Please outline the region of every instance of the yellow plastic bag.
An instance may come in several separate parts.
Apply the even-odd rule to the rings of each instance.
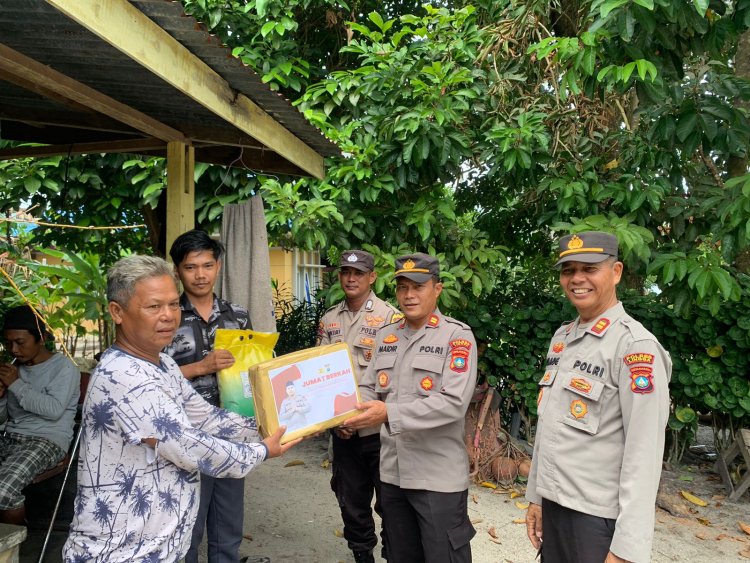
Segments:
[[[220,402],[222,408],[247,417],[255,417],[255,411],[250,381],[248,373],[250,367],[273,358],[273,349],[279,338],[279,334],[237,329],[217,329],[214,344],[214,349],[222,349],[230,351],[236,360],[232,367],[220,370],[217,374]]]

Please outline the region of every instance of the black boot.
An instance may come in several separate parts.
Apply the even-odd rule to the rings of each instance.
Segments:
[[[364,551],[353,551],[354,559],[356,563],[375,563],[375,561],[372,550],[366,550]]]

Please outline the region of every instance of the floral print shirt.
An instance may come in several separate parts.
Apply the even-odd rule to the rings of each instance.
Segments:
[[[171,357],[161,353],[160,366],[131,355],[114,346],[104,353],[92,376],[83,410],[83,427],[74,518],[63,552],[64,562],[175,562],[183,558],[190,544],[191,532],[197,513],[201,472],[216,477],[242,477],[266,458],[267,448],[259,440],[255,419],[243,417],[210,405],[195,392]],[[152,437],[157,440],[156,449],[144,444],[142,439]]]

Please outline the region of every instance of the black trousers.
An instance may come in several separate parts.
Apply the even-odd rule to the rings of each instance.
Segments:
[[[384,522],[388,539],[387,550],[388,560],[397,563],[472,563],[470,541],[476,533],[467,515],[467,503],[468,491],[445,493],[431,491],[403,489],[383,482],[381,486],[383,508],[385,516]]]
[[[541,551],[541,562],[546,563],[602,563],[606,559],[615,529],[616,520],[594,516],[570,509],[543,498],[542,505],[542,515],[543,541]]]
[[[344,536],[351,551],[367,551],[373,549],[377,543],[376,529],[371,506],[374,493],[376,501],[374,509],[382,517],[380,498],[379,462],[380,454],[380,439],[379,434],[361,437],[355,434],[349,439],[342,439],[333,434],[333,473],[331,481],[331,487],[337,497],[344,525]],[[384,530],[381,534],[381,543],[385,547],[386,539]]]

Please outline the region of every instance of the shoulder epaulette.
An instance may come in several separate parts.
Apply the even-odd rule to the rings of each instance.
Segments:
[[[636,340],[656,340],[655,336],[638,321],[627,315],[620,319],[624,327],[628,329],[632,337]]]
[[[461,327],[465,329],[471,330],[470,326],[463,322],[450,317],[444,316],[443,319],[447,322],[453,324],[459,325]]]

